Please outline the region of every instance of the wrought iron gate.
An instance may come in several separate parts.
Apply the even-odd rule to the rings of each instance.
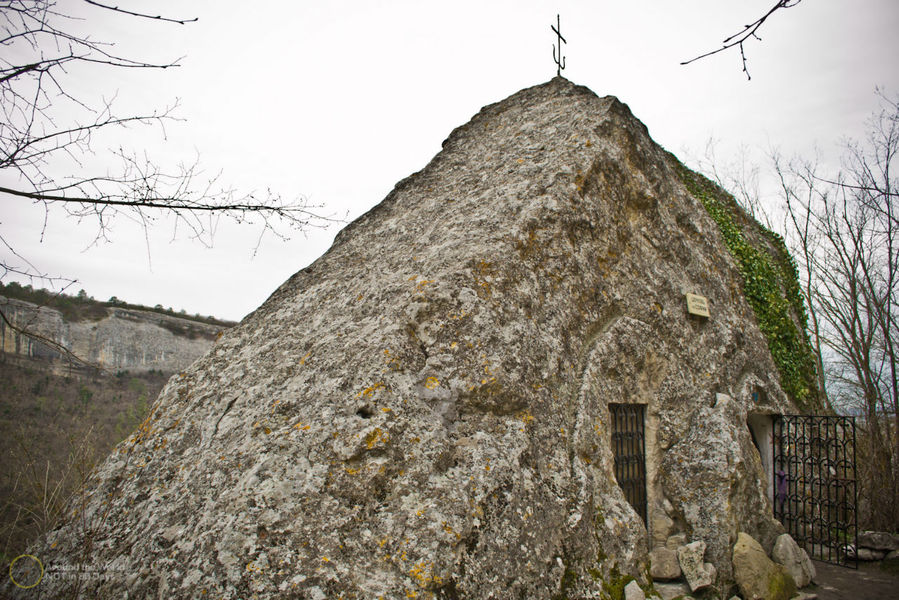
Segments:
[[[857,531],[855,457],[855,422],[853,417],[798,415],[783,415],[774,417],[773,442],[774,513],[797,543],[806,549],[810,557],[857,569]]]
[[[644,419],[644,405],[632,404],[608,404],[612,421],[612,445],[614,460],[615,476],[628,501],[646,524],[647,520],[647,513]]]

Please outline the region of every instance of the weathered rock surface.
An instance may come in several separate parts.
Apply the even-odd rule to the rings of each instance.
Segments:
[[[788,534],[782,534],[777,539],[774,545],[771,558],[777,563],[783,566],[792,577],[799,588],[809,585],[815,576],[815,568],[806,551],[798,546],[794,539]]]
[[[873,550],[869,548],[862,547],[855,553],[855,557],[859,560],[864,561],[876,561],[883,560],[887,555],[886,551],[877,550]]]
[[[676,529],[676,523],[668,515],[664,507],[650,512],[652,541],[652,546],[664,546],[671,534]],[[673,508],[667,500],[663,503],[667,506],[668,510],[673,512]]]
[[[714,403],[699,407],[691,416],[682,434],[665,455],[661,469],[661,478],[672,502],[680,507],[694,539],[708,540],[707,556],[727,580],[731,575],[729,562],[722,558],[728,555],[736,537],[736,531],[726,536],[719,535],[729,522],[739,522],[741,530],[754,532],[767,548],[772,546],[777,535],[783,532],[782,526],[770,517],[770,506],[758,479],[761,468],[759,456],[746,434],[745,411],[738,402],[723,394],[718,394]],[[740,497],[740,502],[734,502],[731,497]],[[725,463],[729,468],[715,468]],[[696,472],[704,473],[700,478]],[[679,422],[672,418],[669,422]]]
[[[680,598],[687,597],[690,593],[690,589],[688,585],[684,583],[657,583],[653,586],[663,600],[672,600],[675,598]]]
[[[167,373],[174,373],[188,366],[210,349],[223,328],[218,326],[148,311],[120,308],[108,308],[106,317],[98,320],[68,321],[59,310],[15,299],[0,297],[4,314],[14,324],[54,341],[89,363],[111,371],[126,370],[140,372],[155,370]],[[0,320],[0,351],[24,357],[53,361],[61,356],[57,351],[8,327],[4,322]]]
[[[704,562],[704,556],[706,548],[705,542],[701,541],[696,541],[684,546],[679,547],[677,551],[677,557],[680,568],[691,590],[694,591],[707,587],[713,584],[715,580],[715,572],[714,567],[709,564]]]
[[[624,600],[646,600],[645,594],[636,581],[631,581],[625,586],[624,591]]]
[[[170,381],[146,423],[101,466],[76,517],[52,533],[33,551],[51,565],[86,563],[104,571],[80,587],[89,598],[386,597],[507,598],[594,597],[625,575],[646,582],[647,531],[614,478],[609,403],[646,404],[649,507],[669,505],[676,530],[708,542],[707,557],[726,578],[732,572],[729,548],[739,529],[772,539],[779,532],[764,498],[765,477],[746,425],[748,412],[789,412],[767,345],[742,294],[742,279],[714,221],[678,179],[674,163],[621,102],[557,78],[485,108],[446,140],[443,150],[420,172],[400,182],[383,202],[342,231],[327,254],[289,280],[190,369]],[[697,292],[709,299],[710,318],[687,315],[684,293]],[[62,597],[75,585],[64,578],[49,581],[41,592]]]
[[[673,535],[669,536],[666,541],[665,547],[675,553],[675,557],[678,548],[687,544],[687,535],[683,533]]]
[[[664,547],[656,547],[649,553],[650,567],[650,573],[653,580],[667,581],[671,580],[675,580],[681,577],[682,573],[678,560],[677,552]]]
[[[695,589],[697,590],[704,589],[707,585],[703,582],[708,581],[708,587],[715,584],[717,577],[717,569],[713,563],[706,562],[703,566],[703,573]]]
[[[740,532],[736,543],[733,548],[733,566],[735,580],[740,590],[741,596],[745,600],[789,600],[796,592],[796,585],[789,573],[781,566],[769,559],[761,545],[754,539],[745,533]]]

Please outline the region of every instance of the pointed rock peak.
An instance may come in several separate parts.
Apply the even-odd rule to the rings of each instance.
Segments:
[[[84,597],[404,597],[593,597],[625,574],[646,583],[647,523],[662,524],[661,539],[688,532],[707,544],[704,558],[715,565],[718,578],[732,578],[730,541],[738,528],[766,540],[780,532],[765,497],[765,480],[746,423],[747,411],[785,412],[789,409],[764,339],[741,292],[742,278],[713,220],[682,184],[673,161],[621,103],[558,77],[484,108],[451,135],[426,168],[401,181],[380,204],[345,228],[327,254],[283,284],[260,308],[220,339],[210,353],[168,383],[145,423],[104,462],[67,521],[32,552],[47,563],[105,565],[104,577],[77,582]],[[45,583],[47,596],[64,597],[77,584],[62,577]],[[706,299],[709,317],[688,314],[685,298],[688,291]],[[712,405],[718,393],[727,393],[734,401]],[[622,443],[641,435],[644,448]]]

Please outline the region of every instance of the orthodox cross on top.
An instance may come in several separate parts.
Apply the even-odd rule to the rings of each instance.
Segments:
[[[556,51],[556,44],[553,45],[553,53],[554,61],[557,65],[557,76],[561,76],[561,72],[565,67],[565,57],[562,56],[561,47],[562,42],[568,44],[564,37],[561,36],[560,31],[560,19],[557,13],[557,26],[551,26],[551,30],[557,35],[557,43],[559,48],[558,57]]]

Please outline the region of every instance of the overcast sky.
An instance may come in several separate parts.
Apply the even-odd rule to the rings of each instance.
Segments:
[[[398,181],[427,165],[452,129],[468,121],[481,107],[555,76],[550,26],[560,12],[567,79],[626,102],[657,142],[684,159],[701,155],[708,139],[717,138],[717,156],[730,161],[741,146],[762,150],[776,145],[786,154],[815,154],[836,166],[841,139],[864,136],[864,119],[879,106],[874,87],[899,94],[899,3],[895,0],[806,0],[773,16],[760,32],[763,41],[746,44],[751,81],[742,73],[739,52],[729,51],[684,67],[679,62],[719,46],[722,39],[766,12],[775,0],[516,1],[270,1],[263,3],[229,0],[130,2],[119,0],[116,4],[198,21],[184,26],[139,20],[61,0],[60,8],[70,5],[96,39],[118,42],[118,52],[155,61],[181,59],[181,67],[160,72],[96,70],[78,73],[73,86],[87,94],[117,95],[118,113],[146,111],[179,101],[181,122],[169,125],[164,140],[157,130],[135,128],[122,141],[165,165],[198,155],[207,172],[245,191],[273,189],[289,198],[301,195],[330,214],[353,219],[381,201]],[[79,279],[71,293],[81,288],[102,301],[111,297],[238,320],[258,306],[286,279],[326,251],[340,226],[293,236],[287,243],[267,236],[253,258],[259,230],[221,225],[212,248],[172,236],[171,226],[161,222],[146,241],[138,228],[118,221],[110,243],[87,249],[97,229],[51,211],[42,237],[43,211],[17,199],[2,197],[1,234],[44,272]],[[99,146],[96,161],[106,160]]]

